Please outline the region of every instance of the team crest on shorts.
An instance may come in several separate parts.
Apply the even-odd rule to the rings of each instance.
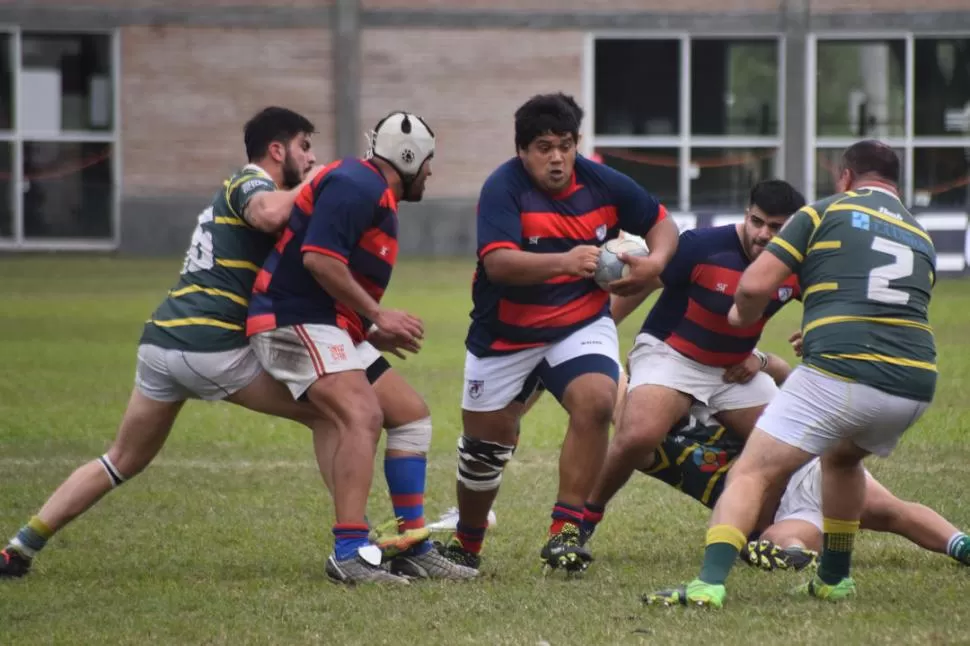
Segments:
[[[779,300],[784,303],[788,301],[792,297],[793,293],[793,288],[788,286],[780,287],[779,286],[777,294]]]
[[[471,399],[477,399],[483,394],[484,390],[484,380],[468,380],[468,394]]]
[[[728,459],[726,451],[717,451],[704,447],[698,447],[693,454],[693,460],[701,472],[706,473],[714,472],[727,464]]]
[[[597,239],[601,241],[604,240],[607,234],[607,227],[604,223],[596,228],[595,232]]]

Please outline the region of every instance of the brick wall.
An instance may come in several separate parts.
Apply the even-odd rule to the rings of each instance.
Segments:
[[[518,106],[536,92],[561,91],[573,94],[581,102],[581,76],[584,36],[577,32],[465,30],[382,30],[364,30],[362,37],[361,127],[369,130],[388,110],[404,108],[417,112],[427,120],[438,136],[433,175],[429,188],[428,197],[474,197],[490,171],[514,153],[513,113]]]
[[[314,122],[319,132],[314,141],[317,157],[328,160],[333,154],[333,130],[330,35],[328,30],[255,30],[170,27],[135,27],[122,29],[122,142],[125,195],[202,194],[210,193],[227,172],[245,162],[241,127],[250,116],[268,104],[282,105],[301,112]]]
[[[167,8],[190,9],[204,9],[238,7],[261,7],[270,6],[276,8],[294,7],[299,8],[311,8],[315,7],[328,8],[335,0],[266,0],[262,2],[257,2],[253,0],[84,0],[80,4],[85,7],[106,8],[141,9],[149,8],[154,9]],[[29,5],[34,6],[78,6],[65,0],[30,0]],[[17,4],[23,0],[0,0],[0,6]]]
[[[694,11],[726,10],[753,11],[777,10],[780,5],[780,0],[682,0],[674,4],[666,0],[560,0],[553,2],[546,0],[361,0],[364,9],[417,10],[433,10],[437,9],[458,10],[528,11],[537,12],[564,13],[643,11],[685,12]]]

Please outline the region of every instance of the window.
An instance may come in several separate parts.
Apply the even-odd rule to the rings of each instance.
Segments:
[[[779,170],[780,128],[780,53],[778,39],[684,38],[673,39],[600,38],[594,41],[593,124],[593,148],[603,162],[631,176],[673,209],[743,210],[753,181],[775,176]]]
[[[815,192],[810,198],[823,197],[834,190],[834,178],[842,149],[862,138],[879,138],[896,149],[902,166],[901,193],[907,205],[918,207],[970,209],[970,38],[936,38],[902,35],[894,38],[873,40],[818,37],[815,51],[816,91],[814,127],[816,138],[814,173],[810,186]]]
[[[105,249],[118,245],[116,182],[117,117],[114,113],[115,94],[114,39],[110,34],[24,31],[5,35],[0,40],[0,67],[5,66],[8,72],[0,71],[0,85],[5,83],[12,89],[0,98],[0,246],[29,249],[44,248]],[[9,123],[10,135],[5,142],[2,137],[4,123]],[[19,91],[13,96],[12,87]]]

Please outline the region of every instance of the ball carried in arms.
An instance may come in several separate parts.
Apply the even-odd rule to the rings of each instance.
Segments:
[[[601,288],[607,290],[609,284],[626,276],[629,272],[630,267],[619,259],[618,255],[624,253],[630,256],[646,257],[649,253],[647,246],[642,238],[622,233],[620,237],[609,240],[600,247],[601,250],[595,272],[594,279]]]

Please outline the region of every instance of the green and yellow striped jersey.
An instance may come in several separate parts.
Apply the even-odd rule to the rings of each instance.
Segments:
[[[794,215],[766,249],[798,274],[803,297],[803,361],[807,365],[834,376],[863,383],[892,394],[923,401],[933,400],[937,376],[935,343],[927,314],[935,278],[936,252],[929,235],[893,194],[877,188],[867,188],[836,195],[803,208]]]
[[[276,190],[276,185],[267,173],[257,166],[250,164],[224,182],[223,187],[199,217],[181,272],[179,281],[146,323],[140,342],[167,348],[198,352],[218,352],[243,347],[247,344],[245,325],[249,300],[256,276],[275,241],[274,237],[250,226],[242,217],[243,210],[250,199],[259,192]]]

